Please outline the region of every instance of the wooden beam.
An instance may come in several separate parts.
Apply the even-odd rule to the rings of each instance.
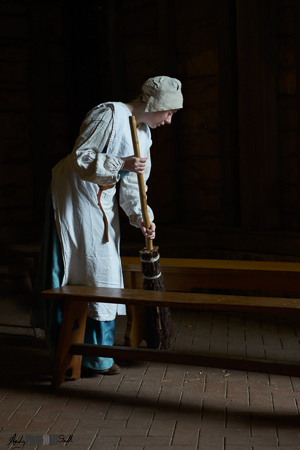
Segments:
[[[240,160],[241,207],[242,227],[249,230],[276,230],[281,228],[280,205],[280,185],[278,131],[278,82],[277,27],[277,0],[237,0],[237,30],[239,105],[239,138]]]
[[[135,348],[126,348],[118,346],[102,346],[87,344],[74,344],[70,346],[69,353],[72,355],[81,355],[117,358],[125,360],[159,362],[169,364],[178,364],[234,370],[241,370],[280,375],[296,376],[300,376],[300,364],[295,364],[283,361],[278,361],[248,358],[235,356],[188,353],[181,353],[169,351]]]

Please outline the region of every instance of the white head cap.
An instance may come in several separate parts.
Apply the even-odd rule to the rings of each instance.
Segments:
[[[177,110],[183,108],[183,97],[181,91],[181,83],[179,80],[165,76],[160,76],[148,79],[142,86],[142,101],[147,103],[145,110],[145,112],[153,112],[160,111]]]

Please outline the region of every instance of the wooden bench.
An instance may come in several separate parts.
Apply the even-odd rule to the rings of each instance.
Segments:
[[[164,279],[166,291],[191,292],[198,289],[212,289],[245,291],[251,291],[253,295],[265,296],[263,294],[270,296],[270,291],[275,296],[285,296],[289,293],[300,293],[300,263],[286,262],[244,261],[216,260],[193,259],[161,258],[160,262]],[[127,305],[127,327],[125,335],[126,346],[138,347],[143,338],[143,307]],[[142,289],[143,281],[140,258],[136,257],[121,257],[125,288],[131,288]]]
[[[130,348],[115,346],[101,346],[84,344],[84,337],[88,302],[96,302],[119,303],[129,305],[158,306],[167,306],[171,308],[199,309],[204,310],[253,312],[279,314],[287,313],[300,316],[300,299],[270,298],[209,294],[170,292],[145,291],[138,289],[119,289],[68,285],[42,292],[42,296],[49,299],[65,300],[64,313],[52,384],[54,388],[58,387],[65,379],[66,372],[71,370],[73,379],[80,379],[81,369],[81,355],[110,357],[128,360],[148,361],[212,367],[260,372],[294,376],[300,376],[300,364],[277,361],[220,355],[197,354],[188,352],[182,353],[141,348]]]
[[[167,291],[188,292],[198,289],[212,289],[231,290],[241,290],[252,291],[254,295],[264,296],[274,292],[276,296],[284,297],[288,293],[300,293],[300,263],[292,262],[280,262],[225,260],[169,258],[160,258],[165,285]],[[138,347],[144,336],[143,324],[144,307],[139,305],[127,305],[127,327],[125,335],[126,346]],[[121,257],[125,288],[142,289],[143,280],[140,257]],[[11,245],[9,249],[11,253],[33,261],[30,276],[33,283],[40,247],[38,243],[24,244]],[[28,279],[30,284],[29,274]]]

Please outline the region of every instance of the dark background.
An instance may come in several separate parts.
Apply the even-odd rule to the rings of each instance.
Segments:
[[[157,243],[161,248],[161,255],[198,258],[260,259],[298,261],[300,256],[300,154],[299,150],[300,54],[300,16],[300,3],[296,0],[111,0],[65,2],[64,1],[0,1],[0,247],[15,243],[40,241],[43,226],[45,194],[51,179],[51,168],[71,151],[81,123],[89,109],[104,101],[129,101],[139,94],[142,83],[149,77],[163,75],[179,78],[183,84],[184,108],[174,116],[173,124],[153,131],[152,168],[148,197],[158,226]],[[139,246],[143,239],[138,231],[129,225],[126,217],[122,213],[123,254],[135,254],[134,243]]]

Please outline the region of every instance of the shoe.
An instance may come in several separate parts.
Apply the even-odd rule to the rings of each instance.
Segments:
[[[113,363],[113,365],[108,369],[103,370],[99,370],[83,366],[82,365],[82,370],[88,372],[96,374],[111,375],[119,374],[121,371],[121,369],[117,364]]]

